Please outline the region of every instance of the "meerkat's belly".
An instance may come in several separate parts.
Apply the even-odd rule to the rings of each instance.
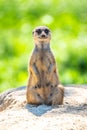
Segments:
[[[46,84],[44,83],[48,82],[48,76],[49,78],[48,69],[50,65],[50,64],[47,54],[41,54],[43,55],[39,55],[38,59],[37,57],[36,66],[39,73],[40,79],[42,84]]]

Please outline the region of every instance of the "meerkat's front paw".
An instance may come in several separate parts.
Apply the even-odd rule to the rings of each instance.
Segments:
[[[41,88],[41,84],[39,83],[38,83],[33,87],[37,88]]]

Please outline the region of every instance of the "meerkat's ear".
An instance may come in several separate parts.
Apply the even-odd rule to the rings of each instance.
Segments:
[[[34,35],[34,31],[32,31],[32,35]]]

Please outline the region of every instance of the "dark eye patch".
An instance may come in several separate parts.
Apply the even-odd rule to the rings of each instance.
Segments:
[[[41,32],[41,29],[37,29],[36,32],[39,34],[41,34],[42,30]]]
[[[34,86],[35,89],[37,89],[37,86]]]
[[[47,34],[50,32],[48,31],[50,30],[46,29],[43,31]]]

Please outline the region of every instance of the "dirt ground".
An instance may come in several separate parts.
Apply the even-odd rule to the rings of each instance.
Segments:
[[[64,104],[59,106],[54,107],[50,106],[43,105],[35,106],[27,104],[26,103],[26,99],[25,92],[26,94],[26,89],[25,87],[21,87],[16,89],[10,90],[5,92],[0,95],[0,130],[41,130],[87,130],[87,87],[86,85],[80,86],[82,85],[74,86],[76,85],[72,86],[70,85],[66,87],[65,88],[65,93],[64,100]]]

